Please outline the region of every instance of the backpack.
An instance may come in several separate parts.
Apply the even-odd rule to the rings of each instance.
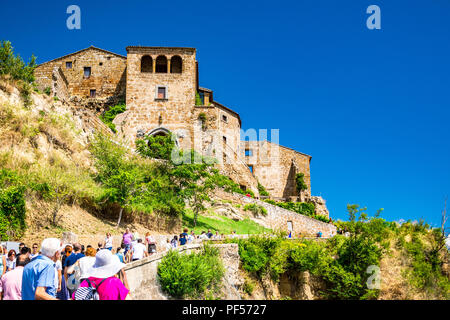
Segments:
[[[88,283],[88,287],[79,287],[76,291],[74,296],[75,300],[100,300],[100,298],[98,292],[97,293],[98,288],[107,278],[104,278],[97,286],[97,287],[93,287],[89,279],[86,279],[87,283]]]

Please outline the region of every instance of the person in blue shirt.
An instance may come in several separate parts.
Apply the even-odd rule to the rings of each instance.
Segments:
[[[55,279],[56,275],[56,270],[55,265],[60,257],[60,253],[62,249],[62,244],[60,240],[55,238],[47,238],[42,242],[41,249],[41,254],[37,256],[29,263],[24,267],[22,279],[22,300],[56,300],[56,291],[57,291]]]

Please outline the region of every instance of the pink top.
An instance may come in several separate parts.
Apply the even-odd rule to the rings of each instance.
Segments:
[[[133,234],[131,233],[124,233],[123,236],[123,243],[126,244],[130,244],[132,242]]]
[[[23,266],[19,266],[14,269],[6,273],[1,277],[0,284],[0,289],[3,293],[3,300],[22,300],[21,294],[22,284]]]
[[[101,300],[125,300],[126,297],[129,291],[123,284],[121,280],[114,276],[106,279],[100,286],[97,291]],[[91,283],[95,288],[103,279],[101,278],[89,277]],[[86,280],[83,280],[80,285],[80,287],[88,287],[88,284]],[[72,299],[74,300],[75,293],[72,293]]]

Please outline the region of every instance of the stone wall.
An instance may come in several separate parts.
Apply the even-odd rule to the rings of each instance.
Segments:
[[[130,290],[129,299],[134,300],[166,300],[171,298],[162,292],[160,285],[157,279],[157,271],[158,265],[167,252],[159,252],[141,260],[130,263],[126,265],[125,269]],[[219,244],[214,246],[219,247],[220,256],[226,269],[223,281],[223,287],[221,291],[223,296],[220,298],[228,300],[241,299],[237,288],[242,285],[242,281],[239,277],[238,272],[240,258],[239,260],[238,244]],[[202,244],[193,244],[179,247],[175,249],[187,254],[195,250],[201,250]]]
[[[68,82],[64,74],[61,69],[61,67],[54,67],[53,71],[52,80],[52,91],[55,97],[56,97],[60,100],[66,102],[70,99],[70,95],[68,91]]]
[[[239,203],[243,206],[250,203],[254,203],[262,206],[267,209],[267,216],[252,217],[251,219],[263,226],[271,229],[275,231],[283,231],[288,232],[288,222],[292,222],[292,231],[294,238],[301,234],[304,236],[315,236],[320,230],[323,237],[331,237],[337,234],[337,228],[333,224],[325,223],[316,219],[305,216],[265,202],[236,193],[231,194],[219,189],[214,193],[223,200],[230,200],[235,203]]]
[[[241,153],[243,154],[247,148],[252,152],[251,156],[246,156],[246,163],[253,166],[253,172],[257,179],[266,189],[273,198],[282,198],[295,201],[299,194],[296,189],[296,184],[295,177],[297,173],[303,173],[305,178],[305,182],[309,188],[303,193],[306,198],[311,195],[311,189],[310,166],[311,156],[293,150],[267,141],[241,141]]]

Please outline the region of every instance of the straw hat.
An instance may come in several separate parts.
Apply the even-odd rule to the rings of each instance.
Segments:
[[[113,276],[118,273],[121,269],[125,267],[125,264],[121,263],[118,257],[112,254],[110,250],[99,250],[95,257],[96,258],[95,262],[93,266],[87,270],[87,275],[90,277],[103,278],[107,278]]]

